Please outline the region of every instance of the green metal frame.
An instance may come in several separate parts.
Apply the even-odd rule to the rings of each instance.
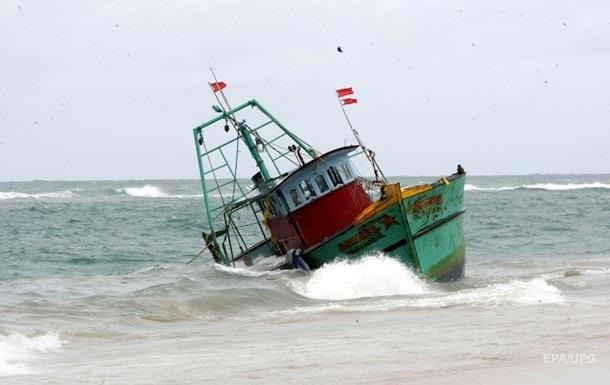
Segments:
[[[288,136],[293,143],[302,149],[313,158],[321,154],[303,140],[290,131],[258,102],[252,99],[228,111],[223,111],[214,118],[199,125],[193,129],[193,136],[195,144],[207,223],[211,234],[204,234],[207,243],[213,242],[219,258],[227,266],[234,262],[235,254],[228,229],[231,225],[235,226],[231,216],[233,210],[244,205],[239,205],[240,201],[249,203],[255,216],[256,216],[255,202],[237,181],[238,177],[222,149],[241,139],[247,147],[265,183],[271,183],[276,178],[283,174],[277,162],[281,158],[287,156],[291,151],[283,152],[274,158],[265,145],[265,150],[273,168],[278,173],[276,177],[272,176],[266,163],[260,154],[253,136],[258,136],[258,131],[273,124],[283,132],[266,143],[271,145],[284,136]],[[222,120],[231,121],[238,131],[238,136],[224,143],[209,150],[202,151],[199,139],[207,128]],[[225,202],[219,207],[212,207],[209,194],[213,191],[218,190],[222,197],[221,187],[235,182],[239,189],[239,196],[229,202]],[[268,121],[254,128],[250,128],[245,121],[238,122],[235,117],[235,113],[249,107],[255,108],[268,118]],[[217,151],[221,154],[223,161],[222,165],[212,165],[208,170],[204,164],[204,158]],[[214,172],[227,167],[233,180],[222,185],[218,184]],[[229,256],[223,241],[222,248],[218,246],[218,233],[229,239]],[[215,222],[219,219],[220,215],[224,215],[224,229],[217,229]],[[232,229],[237,235],[237,241],[245,242],[236,227]],[[214,176],[213,187],[206,178],[211,172]],[[259,220],[259,228],[264,232]],[[221,213],[215,213],[222,209]]]

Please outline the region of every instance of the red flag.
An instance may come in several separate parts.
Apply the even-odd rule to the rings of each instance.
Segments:
[[[353,104],[357,103],[357,99],[353,98],[344,98],[346,99],[341,99],[342,105],[346,105]]]
[[[342,97],[353,94],[354,93],[352,87],[347,87],[349,88],[344,88],[336,90],[338,97]]]
[[[226,83],[221,81],[219,82],[210,83],[211,89],[212,87],[213,92],[217,92],[225,88],[226,87]]]

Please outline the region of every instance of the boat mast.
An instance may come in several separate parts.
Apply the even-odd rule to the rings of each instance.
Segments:
[[[237,122],[234,111],[232,109],[221,87],[219,91],[225,104],[225,106],[218,97],[216,92],[214,92],[214,96],[220,105],[222,112],[228,119],[236,130],[238,131],[238,135],[241,135],[251,155],[256,163],[257,167],[260,171],[264,181],[266,182],[272,179],[266,166],[258,151],[256,143],[252,138],[245,122]],[[210,70],[215,82],[218,83],[218,80],[212,68],[210,66]],[[237,162],[237,156],[236,158],[236,164]]]
[[[354,128],[348,116],[344,106],[345,105],[344,100],[341,99],[341,94],[337,90],[337,95],[339,104],[350,129],[358,143],[368,160],[370,162],[374,172],[376,181],[379,181],[386,185],[387,181],[384,175],[375,159],[375,153],[371,150],[366,148],[363,142],[358,133]],[[350,89],[350,94],[354,92]],[[354,104],[356,99],[354,99]]]

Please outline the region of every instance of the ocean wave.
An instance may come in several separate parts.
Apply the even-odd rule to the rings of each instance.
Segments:
[[[126,274],[129,276],[138,276],[142,275],[146,276],[161,273],[163,274],[176,268],[175,266],[166,264],[160,265],[162,264],[156,264],[156,265],[144,267],[131,272]]]
[[[285,270],[267,271],[258,271],[250,267],[228,267],[215,265],[216,270],[249,277],[263,277],[278,274],[293,293],[305,298],[326,301],[318,304],[313,308],[335,310],[344,306],[349,310],[357,310],[364,300],[364,310],[384,310],[400,307],[440,307],[466,305],[475,306],[527,305],[563,303],[565,299],[558,288],[547,282],[547,276],[538,276],[529,280],[514,280],[503,283],[491,283],[485,286],[454,289],[447,289],[446,285],[429,283],[404,264],[395,259],[380,253],[363,257],[356,260],[340,260],[324,265],[307,276],[291,274]]]
[[[385,311],[403,308],[438,308],[456,306],[494,307],[499,306],[522,306],[546,304],[564,304],[566,300],[561,291],[541,276],[526,280],[515,280],[499,283],[491,283],[478,287],[459,287],[428,283],[406,266],[392,258],[379,254],[364,257],[354,261],[338,261],[323,266],[306,277],[284,277],[291,291],[303,297],[324,302],[279,311],[274,314],[348,311]]]
[[[440,296],[427,299],[423,299],[416,305],[425,306],[482,305],[490,306],[513,305],[522,305],[555,304],[564,303],[565,299],[558,288],[550,284],[542,278],[535,278],[526,281],[522,280],[513,280],[507,283],[495,283],[484,287],[461,290],[454,292],[449,292]]]
[[[594,182],[592,183],[587,183],[577,184],[573,183],[563,184],[548,183],[532,184],[513,186],[485,187],[481,187],[469,184],[465,184],[465,191],[506,191],[522,189],[531,189],[557,191],[577,190],[586,189],[610,189],[610,184],[607,184],[599,182]]]
[[[505,283],[491,284],[485,287],[465,289],[454,291],[445,291],[437,290],[431,287],[425,293],[388,297],[383,299],[375,298],[363,298],[345,301],[335,301],[306,306],[298,306],[290,309],[277,311],[270,313],[271,317],[294,314],[332,312],[374,312],[413,308],[442,308],[459,306],[480,307],[531,306],[549,304],[565,304],[566,300],[558,288],[548,283],[543,278],[535,278],[529,281],[515,280]]]
[[[12,333],[8,335],[0,335],[0,377],[7,376],[21,375],[34,373],[36,372],[27,365],[31,362],[35,360],[43,353],[58,351],[63,343],[57,334],[51,333],[29,337],[18,333]]]
[[[565,268],[556,270],[542,275],[542,278],[547,279],[559,279],[564,277],[583,276],[605,275],[610,274],[610,268],[596,268],[592,267],[590,268]]]
[[[428,292],[427,284],[406,266],[397,260],[383,255],[376,256],[366,256],[355,261],[342,260],[325,265],[313,272],[311,276],[304,282],[297,280],[290,280],[289,285],[294,292],[304,297],[313,299],[332,300],[340,300],[372,297],[421,294]]]
[[[510,186],[502,187],[479,187],[474,185],[468,184],[467,183],[464,187],[465,192],[466,191],[502,191],[515,190],[520,188],[520,186],[516,186],[508,187]]]
[[[285,263],[285,258],[283,257],[270,256],[266,258],[260,258],[253,266],[247,266],[241,261],[237,261],[235,266],[226,266],[219,264],[214,264],[215,269],[226,273],[238,275],[246,277],[260,277],[281,275],[288,272],[289,270],[276,269]]]
[[[151,185],[146,185],[141,187],[128,187],[115,189],[115,192],[125,194],[134,197],[140,197],[153,198],[166,197],[169,195],[158,187]]]
[[[0,200],[17,199],[29,199],[52,198],[61,198],[59,199],[71,198],[75,196],[77,190],[64,190],[66,191],[52,192],[47,192],[32,194],[17,192],[10,191],[6,192],[0,192]]]
[[[169,194],[164,191],[159,187],[152,185],[147,185],[140,187],[129,187],[113,189],[116,193],[123,194],[134,197],[143,198],[191,198],[202,197],[201,194],[186,195],[174,194]]]

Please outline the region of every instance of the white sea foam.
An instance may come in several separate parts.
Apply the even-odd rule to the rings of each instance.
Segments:
[[[300,306],[289,309],[270,313],[272,317],[284,314],[293,314],[331,312],[369,312],[388,311],[407,308],[441,308],[457,306],[480,307],[519,306],[527,306],[547,304],[564,304],[566,300],[559,289],[539,277],[528,281],[514,280],[507,283],[491,284],[484,287],[451,291],[443,291],[430,285],[425,286],[423,282],[418,282],[425,292],[418,294],[410,293],[404,296],[396,296],[373,300],[364,298],[354,300],[326,302],[311,306]],[[376,293],[376,289],[360,294],[371,296]],[[324,295],[330,293],[318,294],[318,297],[336,297],[336,295]]]
[[[594,183],[575,184],[571,183],[567,184],[559,184],[549,183],[541,184],[523,185],[524,188],[534,189],[555,190],[568,190],[591,189],[610,189],[610,184],[606,184],[598,182],[592,182]]]
[[[314,299],[337,300],[385,296],[422,294],[428,292],[427,284],[413,273],[408,267],[396,260],[385,256],[366,256],[355,261],[339,261],[328,264],[313,272],[311,276],[304,282],[299,280],[291,280],[289,283],[293,291],[302,296]]]
[[[610,268],[607,268],[603,269],[586,269],[581,272],[583,276],[584,275],[601,275],[610,274]]]
[[[169,194],[164,191],[159,187],[152,185],[147,185],[140,187],[128,187],[115,189],[115,192],[125,194],[133,197],[148,198],[187,198],[202,197],[202,194],[187,195],[173,194]]]
[[[137,197],[144,197],[151,198],[166,197],[169,195],[163,191],[158,187],[151,185],[146,185],[142,187],[129,187],[116,189],[115,191],[119,193],[123,193],[130,196]]]
[[[27,365],[35,360],[43,354],[56,351],[60,349],[62,342],[57,334],[51,333],[30,337],[17,333],[12,333],[8,335],[0,335],[0,377],[5,376],[21,375],[34,373],[36,372]]]
[[[567,302],[560,290],[540,277],[527,280],[513,280],[503,283],[495,283],[480,287],[452,290],[448,290],[441,285],[429,284],[424,281],[403,264],[394,259],[381,255],[364,257],[355,261],[341,261],[328,264],[313,272],[311,276],[286,278],[289,286],[295,293],[308,298],[331,301],[311,306],[293,308],[279,313],[291,313],[333,311],[383,311],[405,307],[434,308],[453,306],[514,306],[548,304],[559,304]],[[371,302],[370,297],[384,297],[388,297]]]
[[[484,187],[481,187],[469,184],[465,184],[465,191],[507,191],[521,189],[537,189],[555,191],[577,190],[584,189],[610,189],[610,184],[607,184],[599,182],[575,184],[574,183],[562,184],[549,183],[533,184],[514,186]]]
[[[498,283],[479,288],[468,289],[445,293],[441,295],[428,298],[423,298],[413,304],[416,306],[441,306],[464,305],[485,305],[489,306],[506,305],[522,305],[553,304],[564,303],[565,299],[558,288],[548,283],[543,278],[535,278],[527,281],[517,280],[513,280],[507,283]]]
[[[494,187],[480,187],[473,185],[469,184],[465,184],[464,189],[466,191],[502,191],[515,190],[519,188],[520,188],[520,186],[516,186]]]
[[[235,266],[226,266],[219,264],[214,265],[214,269],[228,273],[248,277],[258,277],[280,275],[287,272],[287,270],[274,269],[272,268],[280,266],[285,262],[285,258],[272,256],[258,261],[254,266],[246,266],[242,261],[238,261]]]
[[[46,192],[33,194],[29,194],[20,192],[14,192],[10,191],[6,192],[0,192],[0,200],[15,199],[29,199],[52,198],[70,198],[74,196],[76,190],[64,190],[66,191],[52,192]]]

